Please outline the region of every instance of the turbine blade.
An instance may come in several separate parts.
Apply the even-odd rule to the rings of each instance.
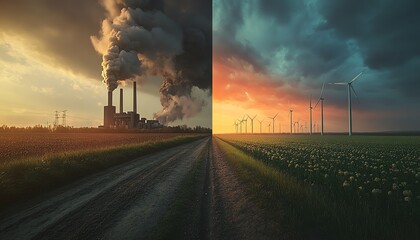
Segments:
[[[326,81],[327,80],[324,80],[321,91],[320,98],[322,98],[325,85]]]
[[[276,116],[279,114],[277,112],[276,114],[273,118],[273,119],[277,117]]]
[[[354,89],[351,83],[350,86],[356,98],[358,104],[360,104],[360,102],[359,98]]]
[[[316,108],[319,103],[321,99],[322,98],[319,98],[314,108],[315,110]]]
[[[339,83],[329,83],[327,84],[336,85],[346,85],[349,83],[345,83],[341,82]]]
[[[350,83],[350,87],[356,97],[357,99],[358,97],[358,96],[355,91],[352,85]]]
[[[350,83],[354,82],[363,72],[361,72],[348,83]]]

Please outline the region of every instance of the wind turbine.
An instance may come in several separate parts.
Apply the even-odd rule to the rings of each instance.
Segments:
[[[324,83],[323,83],[320,96],[314,108],[315,109],[319,103],[320,101],[321,103],[321,135],[323,135],[324,131],[324,124],[323,107],[323,100],[324,102],[323,93],[325,85],[325,81],[326,82],[324,79]]]
[[[348,91],[348,108],[349,126],[349,136],[353,135],[352,134],[352,115],[351,98],[351,92],[352,90],[355,95],[357,98],[357,95],[352,85],[352,83],[364,72],[360,72],[359,74],[350,81],[348,82],[330,83],[328,84],[339,85],[347,85]]]
[[[243,120],[239,119],[237,120],[240,128],[238,129],[240,130],[239,133],[242,133],[242,124]]]
[[[258,120],[260,124],[260,135],[262,132],[262,122],[265,120],[260,120],[262,121]]]
[[[245,122],[245,133],[247,133],[247,115],[245,114],[242,120],[243,121]]]
[[[274,123],[276,116],[277,118],[278,112],[274,117],[270,117],[268,118],[272,119],[273,123],[272,127],[273,125],[273,135],[274,133],[274,125],[275,127]]]
[[[309,104],[310,118],[310,135],[312,135],[312,95],[311,93]]]
[[[239,122],[236,121],[238,120],[234,120],[234,124],[233,124],[235,127],[236,133],[240,132],[239,131]]]
[[[248,117],[251,121],[251,129],[253,135],[253,121],[256,117],[258,115],[256,115],[252,118],[247,114]]]
[[[292,129],[293,127],[292,128],[293,123],[292,118],[293,109],[291,107],[289,103],[290,118],[290,135],[292,135]]]

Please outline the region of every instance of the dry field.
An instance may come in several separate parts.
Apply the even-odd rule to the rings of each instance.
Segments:
[[[42,156],[47,154],[78,150],[91,149],[104,147],[117,146],[148,141],[155,141],[173,138],[180,135],[176,133],[170,134],[172,133],[17,133],[2,133],[0,136],[0,163],[28,157]]]

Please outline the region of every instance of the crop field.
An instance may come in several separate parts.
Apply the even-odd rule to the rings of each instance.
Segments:
[[[140,133],[142,134],[134,133],[2,133],[0,136],[0,163],[30,157],[37,157],[53,153],[57,153],[69,151],[74,151],[92,149],[117,146],[140,143],[147,141],[158,141],[176,137],[180,135],[175,133]]]
[[[406,228],[405,231],[412,231],[409,226],[417,226],[415,231],[419,231],[420,216],[420,137],[378,136],[354,136],[350,138],[346,136],[296,136],[274,135],[218,135],[219,138],[270,167],[296,179],[326,197],[326,206],[333,206],[343,204],[337,208],[346,208],[354,217],[348,222],[361,221],[361,225],[367,225],[377,229],[379,224],[389,229],[396,225],[400,225],[396,231]],[[350,216],[340,216],[341,220]]]
[[[40,134],[10,135],[6,138],[4,134],[2,145],[11,146],[4,144],[5,138],[13,141],[17,150],[25,149],[30,151],[16,154],[8,149],[1,149],[1,153],[10,152],[9,160],[0,162],[0,210],[10,205],[30,197],[41,194],[75,181],[89,175],[143,156],[203,138],[206,134],[89,134]]]

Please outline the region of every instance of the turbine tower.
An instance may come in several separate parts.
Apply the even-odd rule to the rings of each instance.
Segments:
[[[256,115],[252,118],[247,114],[248,117],[251,121],[251,132],[253,135],[253,121],[256,117],[258,115]]]
[[[323,93],[325,85],[325,81],[324,79],[324,83],[323,83],[320,96],[314,108],[315,109],[319,103],[320,101],[321,103],[321,135],[325,134],[324,133],[324,124],[323,107],[323,100],[324,102]]]
[[[274,117],[270,117],[268,118],[272,119],[273,125],[272,123],[273,129],[273,135],[274,133],[274,128],[275,124],[274,126],[275,118],[277,117],[278,113],[277,114],[276,113]]]
[[[260,124],[260,135],[262,132],[262,122],[265,120],[260,120],[262,121],[258,120]]]
[[[293,123],[292,118],[293,109],[289,106],[290,116],[290,135],[292,135],[292,131],[293,127],[292,128]]]
[[[348,82],[330,83],[328,84],[339,85],[347,85],[348,95],[348,114],[349,122],[348,120],[349,126],[349,136],[353,135],[352,134],[352,114],[351,97],[351,92],[352,90],[355,95],[357,98],[357,95],[352,85],[352,83],[364,72],[360,72],[359,74],[350,81]]]

